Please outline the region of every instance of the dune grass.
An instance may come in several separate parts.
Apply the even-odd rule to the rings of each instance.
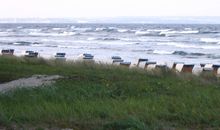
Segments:
[[[152,129],[159,130],[178,129],[176,130],[193,129],[216,129],[220,128],[220,83],[216,77],[197,77],[187,74],[177,75],[171,71],[163,72],[150,73],[140,69],[130,69],[100,64],[91,64],[76,62],[69,62],[65,63],[52,60],[19,58],[15,57],[0,57],[0,82],[2,83],[23,77],[28,77],[32,75],[39,74],[53,75],[56,74],[64,76],[64,78],[59,80],[53,85],[39,88],[26,89],[28,88],[17,89],[6,93],[0,93],[0,126],[10,129],[27,128],[41,129],[48,128],[64,128],[104,130],[145,130]]]

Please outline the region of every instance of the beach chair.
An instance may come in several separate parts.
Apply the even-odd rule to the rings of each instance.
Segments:
[[[176,65],[179,64],[184,64],[184,62],[174,62],[171,68],[171,69],[176,70]]]
[[[184,64],[183,62],[177,62],[179,63],[175,63],[174,67],[173,65],[175,71],[178,72],[182,72],[182,71]]]
[[[219,77],[220,77],[220,68],[218,68],[216,76]]]
[[[55,57],[56,60],[62,61],[66,61],[66,56],[65,58],[66,54],[67,53],[56,53],[54,57]]]
[[[94,63],[95,61],[94,60],[94,56],[91,54],[85,53],[80,55],[79,56],[79,60],[81,60],[85,62],[90,62]]]
[[[121,62],[124,62],[124,60],[120,59],[116,59],[112,61],[112,64],[115,65],[120,65]]]
[[[213,70],[213,64],[209,63],[207,64],[205,64],[203,68],[203,72],[213,72],[214,68]]]
[[[115,65],[120,65],[121,62],[124,62],[124,60],[121,60],[123,59],[119,56],[112,56],[111,59],[112,64]]]
[[[168,68],[166,64],[156,64],[155,69],[157,70],[161,70],[165,71],[169,69]]]
[[[112,60],[119,59],[123,59],[119,56],[112,56],[111,58]]]
[[[38,52],[30,51],[26,51],[25,53],[25,57],[32,58],[37,58],[39,54]]]
[[[192,71],[192,75],[193,74],[197,76],[201,75],[201,74],[203,71],[203,67],[200,66],[202,65],[195,65]]]
[[[131,64],[131,62],[120,62],[120,66],[127,67],[129,68]]]
[[[220,65],[213,65],[213,72],[216,76],[219,75],[220,75],[220,72],[217,71],[220,71]]]
[[[1,51],[2,55],[13,55],[14,53],[14,49],[4,49]]]
[[[181,72],[186,73],[192,73],[193,71],[193,69],[195,65],[193,64],[184,64],[182,69]]]
[[[146,62],[145,65],[145,69],[148,70],[152,70],[156,68],[156,64],[158,63],[155,62]]]
[[[149,59],[145,59],[141,58],[138,60],[137,67],[144,68],[146,63],[148,60]]]

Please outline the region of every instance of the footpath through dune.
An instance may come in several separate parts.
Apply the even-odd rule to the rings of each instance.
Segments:
[[[34,75],[28,78],[23,78],[16,80],[6,83],[0,84],[0,92],[4,92],[12,90],[18,88],[24,88],[22,87],[31,88],[45,86],[50,85],[56,82],[54,81],[63,77],[58,75],[50,75],[52,76],[45,75]]]

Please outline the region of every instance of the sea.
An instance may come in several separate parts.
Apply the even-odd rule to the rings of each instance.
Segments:
[[[112,56],[121,56],[126,61],[134,63],[140,58],[145,58],[151,61],[162,62],[181,62],[197,64],[202,63],[207,63],[220,64],[220,25],[210,24],[185,24],[120,24],[57,24],[32,24],[0,24],[0,49],[15,49],[15,55],[19,56],[23,55],[26,50],[39,52],[40,56],[46,58],[53,58],[56,52],[65,52],[68,60],[75,60],[81,53],[89,53],[94,55],[95,60],[102,62],[109,62]]]

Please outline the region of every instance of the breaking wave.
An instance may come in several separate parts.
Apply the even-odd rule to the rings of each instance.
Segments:
[[[73,32],[69,32],[55,33],[47,33],[35,32],[31,32],[30,31],[29,36],[37,36],[48,37],[52,36],[50,37],[57,37],[57,36],[59,37],[62,36],[60,37],[65,36],[69,36],[80,35],[80,33]]]
[[[220,44],[220,39],[216,38],[201,38],[200,41],[206,43]]]
[[[220,45],[211,45],[213,46],[209,45],[201,45],[187,44],[181,43],[171,42],[167,42],[165,43],[157,43],[157,45],[163,45],[172,46],[180,48],[188,48],[203,49],[220,49]]]
[[[148,31],[136,31],[135,34],[137,36],[165,36],[165,35],[158,32]]]

